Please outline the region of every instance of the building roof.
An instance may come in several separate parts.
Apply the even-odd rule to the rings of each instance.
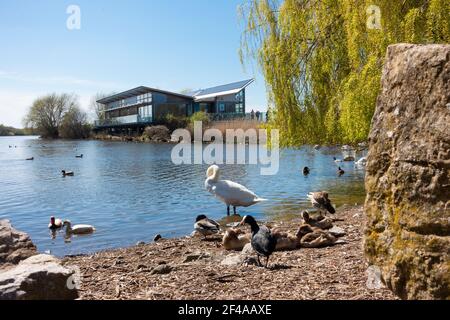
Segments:
[[[104,98],[97,101],[98,103],[105,104],[116,101],[129,98],[135,96],[143,94],[152,92],[156,92],[171,95],[180,97],[188,99],[192,99],[192,96],[176,93],[162,90],[148,87],[144,86],[142,86],[126,91],[107,97]]]
[[[238,93],[252,83],[255,80],[253,79],[246,80],[232,83],[209,88],[204,89],[200,89],[189,93],[183,94],[176,93],[148,87],[142,86],[126,91],[101,99],[97,101],[98,103],[105,104],[116,101],[151,92],[156,92],[180,97],[188,99],[194,99],[195,101],[199,101],[225,95]]]
[[[200,89],[196,91],[189,93],[189,95],[192,95],[196,101],[207,99],[230,94],[235,94],[239,92],[245,88],[253,82],[254,82],[254,79],[249,79],[247,80],[241,81],[223,85],[218,86],[205,89]]]

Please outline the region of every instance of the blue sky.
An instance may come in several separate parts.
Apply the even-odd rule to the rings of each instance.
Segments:
[[[263,77],[249,64],[244,68],[240,63],[238,54],[242,25],[238,18],[237,7],[246,0],[133,0],[129,1],[81,0],[64,1],[60,0],[0,0],[0,123],[21,127],[23,117],[34,99],[47,93],[56,92],[69,92],[78,95],[83,108],[87,110],[91,96],[98,92],[122,91],[141,85],[175,91],[186,89],[197,89],[255,77],[256,82],[247,89],[247,109],[266,110],[266,95]],[[68,30],[66,23],[70,15],[66,11],[69,5],[78,5],[81,11],[81,30]]]

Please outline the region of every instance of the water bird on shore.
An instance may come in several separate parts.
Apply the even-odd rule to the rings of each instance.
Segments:
[[[320,214],[328,212],[335,215],[336,211],[335,209],[332,205],[330,199],[329,201],[329,196],[327,192],[321,192],[313,192],[308,194],[307,196],[310,200],[313,206],[314,207],[318,209]]]
[[[207,169],[207,178],[205,182],[205,189],[227,205],[227,215],[230,216],[230,206],[233,206],[233,211],[236,216],[236,207],[248,207],[267,200],[259,198],[256,194],[249,190],[245,187],[237,183],[231,181],[225,180],[219,180],[220,176],[220,170],[217,165],[213,165]]]
[[[72,226],[71,221],[69,220],[65,220],[63,224],[66,228],[66,233],[72,235],[70,234],[80,235],[91,234],[96,231],[95,227],[91,225],[81,224]]]
[[[32,158],[27,158],[26,161],[33,161],[34,159],[34,157],[30,157]]]
[[[222,244],[225,250],[229,250],[242,251],[242,250],[246,244],[251,242],[251,237],[249,234],[245,234],[242,230],[238,229],[234,229],[232,228],[226,231],[222,241]]]
[[[333,227],[333,223],[332,219],[326,217],[312,218],[309,213],[308,211],[302,211],[302,216],[304,223],[310,225],[310,226],[325,230],[326,229],[330,229]]]
[[[199,233],[204,236],[205,240],[209,235],[213,235],[219,233],[220,229],[220,225],[215,221],[206,217],[205,215],[199,215],[196,219],[194,226],[195,231]]]
[[[277,229],[274,229],[270,231],[275,238],[276,240],[276,246],[275,251],[279,251],[294,250],[299,246],[299,240],[297,237],[286,232],[283,232]]]
[[[307,176],[308,175],[310,174],[310,170],[309,167],[304,167],[303,171],[303,175]]]
[[[76,158],[83,158],[83,154],[79,154],[81,155],[76,155]]]
[[[262,265],[260,261],[260,256],[266,257],[266,263],[265,267],[267,268],[270,257],[276,248],[277,240],[272,234],[270,230],[267,226],[259,226],[255,219],[251,216],[245,216],[241,222],[241,226],[246,224],[250,225],[252,234],[251,244],[253,249],[257,252],[257,258],[259,265]]]
[[[62,174],[64,177],[69,176],[74,176],[74,172],[70,171],[62,170],[62,172],[61,170]]]
[[[297,233],[297,238],[299,239],[299,243],[300,247],[309,248],[319,248],[333,245],[337,240],[331,233],[311,226],[307,224],[303,224],[299,229]]]
[[[340,166],[338,169],[338,174],[339,176],[343,176],[345,173],[345,172]]]
[[[48,228],[51,230],[55,230],[59,229],[63,227],[63,221],[60,219],[58,219],[53,216],[50,219],[50,224],[49,222]]]

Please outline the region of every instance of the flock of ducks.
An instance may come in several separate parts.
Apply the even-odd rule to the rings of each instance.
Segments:
[[[313,207],[317,209],[319,214],[318,218],[312,218],[307,210],[302,213],[303,222],[295,235],[276,229],[271,230],[267,226],[258,224],[254,217],[247,215],[242,219],[238,226],[250,225],[251,233],[247,234],[239,228],[231,228],[225,231],[222,241],[223,249],[241,251],[249,242],[257,255],[258,264],[262,267],[260,256],[266,259],[264,266],[267,268],[271,254],[277,250],[293,250],[301,246],[312,248],[330,245],[336,242],[336,237],[326,230],[333,228],[333,220],[325,216],[329,213],[335,215],[336,211],[331,202],[327,192],[312,192],[307,195]],[[236,207],[248,207],[268,200],[259,197],[253,192],[240,184],[227,180],[220,180],[220,168],[215,165],[208,167],[204,188],[227,206],[227,215],[230,216],[230,206],[236,215]],[[203,236],[205,240],[210,236],[219,234],[221,229],[220,224],[204,215],[198,215],[194,224],[194,231]],[[304,173],[309,173],[309,168],[305,168]]]

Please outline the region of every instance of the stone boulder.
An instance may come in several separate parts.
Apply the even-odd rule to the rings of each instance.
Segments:
[[[52,256],[43,254],[41,255],[36,255],[20,262],[17,266],[4,272],[0,273],[0,300],[69,300],[78,298],[78,294],[74,280],[75,274],[73,270],[63,267],[58,259]]]
[[[366,181],[367,198],[365,208],[368,219],[365,235],[365,252],[370,264],[380,269],[383,280],[390,289],[403,299],[450,299],[450,293],[450,128],[450,45],[418,45],[400,44],[389,47],[382,78],[382,90],[379,97],[371,129]]]
[[[8,220],[0,220],[0,267],[5,264],[16,264],[23,260],[28,258],[36,254],[37,252],[36,248],[27,234],[19,231],[13,228]]]

